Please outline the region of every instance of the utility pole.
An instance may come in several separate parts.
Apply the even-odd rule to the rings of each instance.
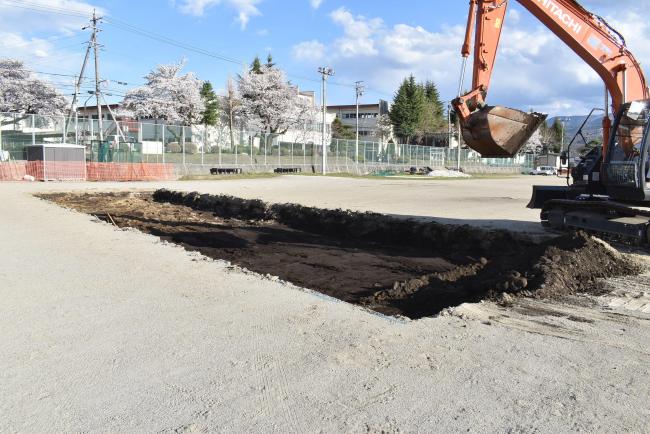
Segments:
[[[448,111],[448,148],[451,149],[452,137],[451,118],[451,105],[449,102],[447,107]]]
[[[327,170],[327,157],[326,134],[327,104],[326,93],[327,88],[326,87],[327,78],[335,74],[333,69],[329,67],[320,67],[318,70],[322,77],[322,145],[322,174],[326,176]]]
[[[100,143],[103,139],[102,110],[101,105],[101,95],[99,71],[99,64],[98,49],[97,34],[99,30],[97,25],[101,18],[102,17],[97,17],[95,9],[93,11],[93,15],[91,21],[92,35],[91,39],[94,51],[95,75],[95,92],[97,104],[98,118],[98,126]]]
[[[85,54],[80,73],[77,80],[75,84],[75,89],[68,118],[67,125],[69,125],[72,119],[73,114],[76,114],[77,110],[77,101],[80,91],[81,84],[83,83],[85,70],[86,69],[91,49],[93,46],[93,39],[94,33],[88,43]],[[82,28],[83,31],[88,28],[88,26]],[[68,127],[66,125],[66,133]]]
[[[359,98],[364,94],[365,88],[363,85],[363,81],[355,81],[356,103],[356,130],[355,153],[355,162],[358,162],[359,136]]]
[[[235,149],[234,140],[234,134],[233,130],[234,124],[234,109],[235,111],[234,102],[234,87],[233,82],[231,77],[229,75],[227,83],[227,93],[228,115],[229,128],[230,140],[230,144],[231,150],[233,153]],[[253,154],[253,145],[251,142],[250,152],[251,158]]]

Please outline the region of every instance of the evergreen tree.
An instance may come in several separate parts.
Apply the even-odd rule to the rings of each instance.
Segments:
[[[559,118],[556,118],[554,122],[550,128],[551,129],[554,142],[551,147],[552,152],[560,152],[562,145],[564,130],[562,123]]]
[[[352,127],[348,125],[344,125],[337,116],[332,123],[332,138],[339,139],[343,139],[352,140],[356,138],[356,134]]]
[[[257,74],[263,74],[261,62],[259,58],[259,56],[256,56],[253,61],[251,65],[251,72],[253,72]]]
[[[434,82],[428,81],[420,85],[424,94],[425,100],[421,121],[418,128],[418,136],[423,137],[426,145],[427,141],[427,136],[440,131],[446,129],[446,118],[443,104],[440,100],[440,96],[437,88]]]
[[[219,118],[219,105],[216,93],[214,92],[212,84],[208,81],[205,81],[201,89],[200,93],[205,105],[205,109],[202,114],[202,124],[208,126],[213,126],[217,125]]]
[[[395,95],[392,107],[389,114],[395,129],[395,135],[407,143],[416,135],[422,119],[426,100],[423,88],[415,82],[413,75],[411,75],[403,81]]]
[[[424,91],[427,102],[433,110],[433,112],[438,119],[444,117],[444,106],[440,98],[440,95],[436,85],[433,81],[427,81],[424,85]]]
[[[275,64],[273,61],[272,55],[269,53],[267,57],[267,61],[266,66],[270,68],[272,68],[276,65]]]

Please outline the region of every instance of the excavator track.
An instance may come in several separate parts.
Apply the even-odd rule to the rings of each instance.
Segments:
[[[606,200],[572,200],[557,199],[546,202],[541,212],[542,225],[558,230],[581,229],[605,238],[636,245],[650,246],[650,208],[638,207]]]

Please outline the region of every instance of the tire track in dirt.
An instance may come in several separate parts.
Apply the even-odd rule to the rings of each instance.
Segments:
[[[271,320],[255,327],[259,331],[255,334],[256,338],[254,339],[256,355],[258,376],[262,385],[262,399],[263,409],[270,417],[275,403],[284,415],[284,420],[291,429],[289,432],[298,433],[308,432],[298,419],[295,412],[289,407],[287,403],[293,395],[290,392],[290,388],[285,371],[279,358],[278,347],[272,344],[273,331],[270,326],[277,323],[277,317],[271,313]],[[276,396],[273,396],[272,392],[276,392]]]

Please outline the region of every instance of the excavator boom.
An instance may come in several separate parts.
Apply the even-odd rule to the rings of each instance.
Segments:
[[[461,96],[463,78],[458,97],[453,103],[460,120],[463,137],[469,146],[485,156],[496,157],[515,156],[546,117],[537,113],[528,113],[500,106],[487,106],[486,101],[509,0],[470,0],[466,37],[461,51],[465,60],[471,54],[471,40],[474,32],[474,55],[472,89]],[[616,114],[625,102],[644,99],[650,96],[643,72],[638,62],[626,47],[624,38],[607,24],[605,20],[589,12],[574,0],[516,0],[538,19],[598,73],[604,82],[612,101],[612,110]],[[607,146],[611,125],[608,115],[603,119],[604,145],[603,155],[607,155]]]

